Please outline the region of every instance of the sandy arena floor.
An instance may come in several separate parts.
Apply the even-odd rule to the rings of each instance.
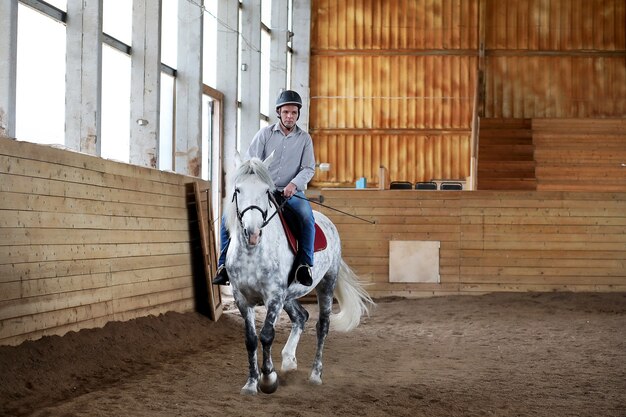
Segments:
[[[454,296],[412,300],[381,299],[373,313],[353,333],[330,333],[326,346],[323,386],[310,386],[307,381],[314,350],[316,314],[312,315],[298,349],[299,370],[280,377],[281,386],[275,394],[244,397],[238,394],[248,375],[241,317],[231,309],[216,324],[195,313],[183,314],[172,313],[120,323],[110,323],[104,328],[47,338],[13,347],[0,347],[0,415],[5,416],[366,416],[578,416],[626,417],[626,294],[525,294]],[[290,329],[284,312],[279,323],[274,351],[275,366],[280,369],[280,352]],[[308,304],[306,309],[315,314],[316,305]]]

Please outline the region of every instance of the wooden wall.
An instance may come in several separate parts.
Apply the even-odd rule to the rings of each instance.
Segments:
[[[535,174],[537,181],[537,190],[598,191],[626,192],[626,118],[618,119],[548,119],[532,119],[532,138],[534,146]]]
[[[626,117],[626,3],[622,0],[513,0],[499,1],[491,0],[485,2],[485,117],[524,118],[579,118]]]
[[[434,178],[465,178],[471,174],[473,111],[488,118],[587,118],[626,117],[626,3],[622,0],[402,0],[394,1],[366,0],[312,0],[312,12],[309,125],[318,161],[331,163],[331,171],[316,173],[312,186],[353,186],[357,178],[365,176],[371,186],[378,186],[379,165],[387,166],[391,180],[425,181]]]
[[[390,180],[428,180],[432,178],[464,178],[470,174],[470,130],[477,61],[477,1],[420,1],[408,0],[384,2],[374,0],[337,2],[332,0],[314,0],[312,4],[310,129],[319,162],[331,162],[329,173],[319,172],[312,185],[335,185],[353,186],[356,179],[365,175],[370,185],[378,185],[379,166],[384,165],[388,170]]]
[[[1,138],[0,143],[0,344],[15,344],[25,340],[90,327],[99,327],[112,320],[122,320],[169,311],[188,311],[195,307],[193,247],[195,238],[189,224],[195,219],[189,209],[186,185],[196,179],[171,173],[119,163],[60,149]]]
[[[377,222],[371,225],[327,209],[321,209],[337,224],[341,238],[344,258],[368,285],[368,291],[374,296],[418,296],[456,294],[474,294],[498,291],[626,291],[626,193],[490,191],[342,190],[323,189],[322,194],[327,205]],[[440,283],[389,283],[389,244],[391,240],[410,241],[440,241]]]

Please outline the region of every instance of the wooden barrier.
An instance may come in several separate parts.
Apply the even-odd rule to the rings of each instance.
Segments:
[[[328,209],[320,208],[339,226],[344,258],[368,285],[368,291],[374,296],[417,296],[451,294],[472,294],[499,291],[626,291],[626,193],[590,193],[515,191],[433,191],[399,190],[389,191],[325,190],[320,191],[327,205],[376,222],[374,226]],[[391,240],[414,241],[440,241],[440,283],[389,283],[389,244]]]
[[[190,311],[196,304],[193,279],[199,266],[194,261],[194,248],[199,246],[197,224],[191,227],[196,212],[189,209],[188,200],[193,193],[189,185],[198,179],[111,161],[61,149],[2,138],[0,142],[0,344],[17,344],[24,340],[91,327],[99,327],[113,320],[122,320],[169,311]]]
[[[626,155],[626,119],[549,119],[532,119],[533,139],[535,151],[537,190],[591,191],[626,192]]]

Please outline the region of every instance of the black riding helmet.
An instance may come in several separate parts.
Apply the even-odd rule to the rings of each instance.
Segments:
[[[296,105],[300,110],[302,106],[302,100],[299,94],[292,90],[283,90],[277,99],[275,108],[277,113],[282,105],[292,104]]]

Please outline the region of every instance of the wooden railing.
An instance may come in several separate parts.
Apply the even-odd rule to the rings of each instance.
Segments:
[[[499,291],[626,291],[626,193],[503,191],[424,191],[322,190],[325,204],[377,222],[371,225],[330,210],[324,211],[339,228],[344,258],[366,283],[368,291],[374,296],[417,296],[455,294],[472,294]],[[439,260],[440,283],[424,283],[390,282],[389,241],[440,241]]]

